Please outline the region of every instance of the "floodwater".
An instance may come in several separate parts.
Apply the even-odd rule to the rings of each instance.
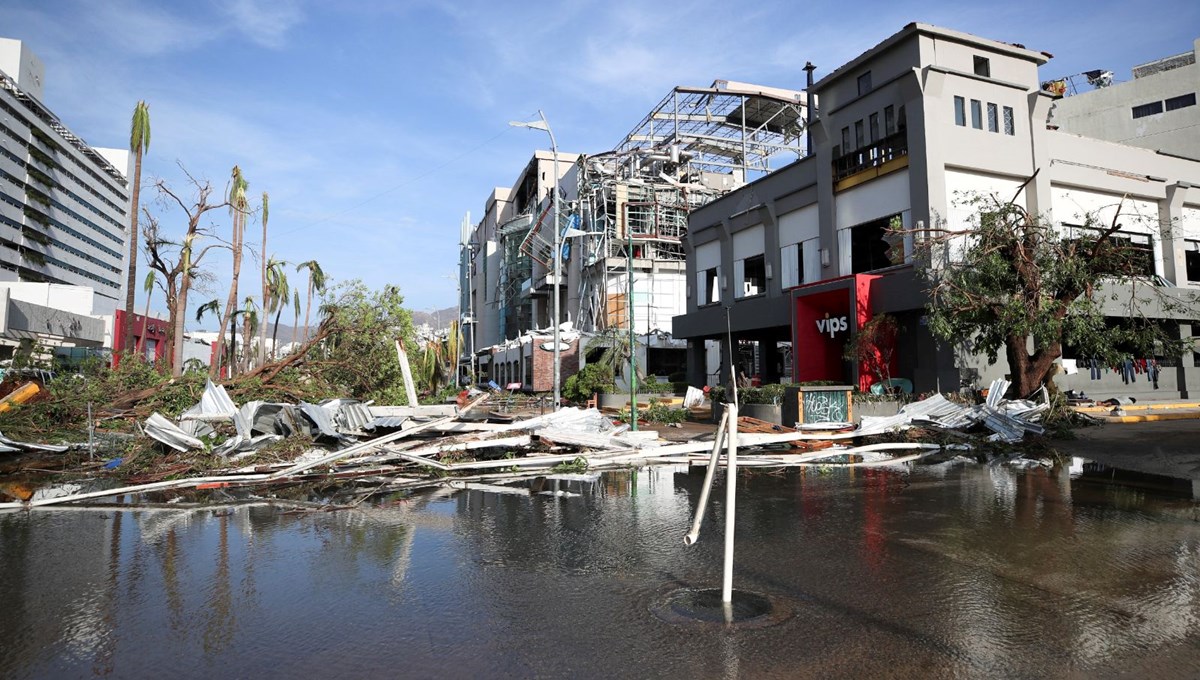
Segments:
[[[784,620],[760,628],[663,621],[653,610],[680,590],[720,587],[723,491],[719,488],[699,543],[686,548],[682,540],[699,494],[703,471],[664,467],[605,474],[598,482],[560,482],[558,488],[580,495],[526,496],[478,491],[443,492],[386,497],[356,510],[297,514],[268,504],[198,509],[66,509],[0,514],[0,677],[614,677],[889,677],[928,678],[1200,676],[1200,508],[1187,489],[1116,483],[1114,471],[1077,464],[1028,470],[959,463],[897,469],[744,474],[739,481],[735,588],[764,595],[790,610]]]

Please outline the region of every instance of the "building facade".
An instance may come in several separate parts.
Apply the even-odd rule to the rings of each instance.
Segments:
[[[1062,229],[1078,228],[1087,214],[1122,223],[1119,236],[1144,247],[1151,270],[1170,292],[1188,293],[1200,284],[1200,162],[1050,129],[1046,120],[1057,97],[1041,89],[1037,69],[1049,59],[1041,52],[915,22],[818,81],[809,91],[820,103],[820,114],[810,124],[815,153],[692,212],[686,241],[688,278],[687,313],[675,319],[674,336],[688,340],[688,378],[692,384],[726,384],[732,369],[764,381],[833,380],[868,387],[873,379],[843,357],[847,343],[874,314],[892,314],[898,323],[895,376],[910,381],[915,391],[953,391],[964,386],[983,386],[1006,371],[960,345],[938,342],[924,325],[925,293],[912,268],[913,232],[927,226],[967,229],[975,212],[967,202],[972,195],[993,194],[1050,219]],[[1140,392],[1172,399],[1200,387],[1196,356],[1143,358],[1161,364],[1154,381],[1132,384],[1117,370],[1062,375],[1060,387],[1081,389],[1094,396]],[[1191,337],[1191,319],[1167,319],[1185,337]],[[1121,316],[1120,303],[1112,302],[1111,317]],[[909,234],[890,234],[892,224]]]
[[[552,327],[555,231],[562,237],[562,279],[558,288],[562,321],[588,345],[577,364],[563,365],[563,378],[617,340],[632,336],[640,373],[667,377],[684,371],[686,345],[672,337],[673,319],[685,310],[687,284],[684,245],[689,212],[744,184],[751,175],[768,173],[781,156],[792,158],[803,153],[804,96],[802,92],[717,80],[708,88],[676,87],[610,151],[595,155],[559,154],[559,225],[553,225],[553,154],[538,150],[511,188],[497,188],[488,196],[483,217],[473,229],[464,223],[460,306],[468,334],[464,346],[477,350],[473,365],[482,379],[536,373],[536,363],[526,356],[523,370],[510,359],[513,339]],[[493,371],[491,356],[500,352],[506,356]],[[532,356],[535,343],[525,342],[526,354]],[[628,384],[623,371],[617,384]],[[579,351],[567,341],[565,351]]]
[[[128,151],[94,148],[72,133],[42,102],[44,71],[41,61],[20,41],[0,38],[0,279],[88,286],[111,304],[108,314],[122,301],[129,218]]]
[[[1081,135],[1166,152],[1200,160],[1200,106],[1196,105],[1200,92],[1200,65],[1196,62],[1200,51],[1200,39],[1196,39],[1190,51],[1162,58],[1133,68],[1131,81],[1104,85],[1083,93],[1064,97],[1054,107],[1051,121],[1062,130]]]

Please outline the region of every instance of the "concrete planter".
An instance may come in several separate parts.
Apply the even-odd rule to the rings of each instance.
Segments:
[[[782,406],[775,404],[741,404],[739,411],[739,416],[751,417],[760,420],[776,424],[782,424]]]
[[[769,422],[776,424],[781,424],[782,416],[782,406],[769,404],[742,404],[739,410],[739,416],[746,416]],[[718,423],[724,411],[725,403],[713,403],[712,414],[712,422]]]
[[[896,415],[905,404],[903,402],[891,400],[884,401],[855,401],[853,414],[856,421],[860,421],[863,416],[868,416],[883,417]]]
[[[629,394],[601,393],[598,396],[598,407],[603,408],[627,408],[630,400]],[[637,396],[639,405],[648,405],[651,400],[670,400],[675,396],[671,394],[638,394]]]

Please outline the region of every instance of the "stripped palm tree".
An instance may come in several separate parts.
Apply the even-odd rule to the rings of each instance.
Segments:
[[[277,355],[276,347],[278,327],[283,309],[287,306],[291,291],[286,275],[286,261],[272,258],[267,269],[269,285],[268,309],[275,313],[274,325],[272,335],[272,346],[271,355],[273,360]]]
[[[156,273],[152,268],[147,274],[144,281],[143,288],[146,295],[146,299],[145,308],[143,316],[142,340],[141,345],[136,349],[139,355],[143,354],[145,347],[148,319],[150,308],[151,297],[156,280]]]
[[[243,346],[241,356],[241,372],[249,372],[253,340],[255,335],[254,330],[258,325],[258,306],[254,296],[246,296],[241,314],[243,318]],[[235,362],[231,361],[231,365]]]
[[[131,191],[130,227],[127,234],[129,242],[129,260],[127,274],[125,315],[123,333],[124,339],[123,350],[128,353],[134,346],[134,327],[135,287],[139,236],[138,223],[142,163],[144,152],[149,149],[151,132],[148,106],[143,99],[135,107],[131,120],[130,149],[134,156],[134,176]]]
[[[297,289],[293,289],[293,297],[294,319],[291,342],[296,344],[296,334],[299,324],[299,316],[301,308],[301,300],[299,292]]]
[[[310,315],[314,292],[324,293],[326,284],[326,276],[316,260],[311,260],[297,264],[296,269],[297,273],[303,269],[308,269],[308,286],[307,290],[308,296],[305,312],[304,337],[305,342],[308,338]]]
[[[265,190],[262,194],[262,203],[261,222],[262,230],[261,255],[261,278],[262,288],[261,299],[264,303],[264,309],[266,309],[271,298],[270,291],[270,283],[268,279],[268,270],[270,265],[267,259],[267,237],[269,210],[269,195]],[[260,365],[266,362],[266,332],[268,317],[264,312],[260,325],[259,336],[258,361]]]
[[[237,302],[238,286],[242,257],[242,249],[245,218],[248,213],[248,204],[246,194],[248,183],[243,176],[239,166],[235,165],[232,171],[228,201],[232,224],[231,248],[233,259],[233,270],[230,288],[221,324],[222,329],[226,328]],[[210,377],[215,379],[220,373],[220,359],[223,355],[224,342],[223,334],[218,336],[216,355],[218,359],[210,368]],[[233,377],[235,367],[230,365],[230,377]]]
[[[221,313],[221,308],[219,300],[215,298],[199,306],[196,312],[195,317],[197,323],[201,323],[206,314],[211,314],[219,318]],[[217,356],[212,356],[212,363],[219,363],[221,357]],[[225,330],[222,328],[217,331],[218,337],[223,336]],[[230,338],[232,342],[236,338]]]

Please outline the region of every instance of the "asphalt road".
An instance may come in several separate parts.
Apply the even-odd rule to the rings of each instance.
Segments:
[[[1077,438],[1070,440],[1055,440],[1052,446],[1065,455],[1083,457],[1115,467],[1200,481],[1200,420],[1172,420],[1154,422],[1110,424],[1073,430]]]

